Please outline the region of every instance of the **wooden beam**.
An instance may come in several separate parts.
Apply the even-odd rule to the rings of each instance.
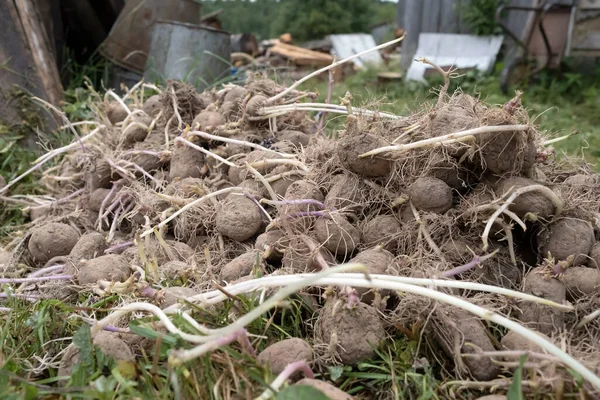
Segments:
[[[35,5],[31,0],[16,0],[14,3],[18,12],[19,18],[21,24],[31,51],[32,56],[48,101],[58,106],[63,97],[63,90],[56,62],[53,56],[52,46],[48,35],[44,28],[44,25]]]

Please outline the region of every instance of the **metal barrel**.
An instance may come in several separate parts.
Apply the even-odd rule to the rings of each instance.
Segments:
[[[189,23],[199,23],[201,16],[201,5],[195,1],[189,0],[128,0],[112,28],[107,38],[100,48],[101,54],[115,64],[123,68],[143,74],[147,61],[153,25],[159,20]]]
[[[199,90],[203,90],[215,84],[226,80],[231,74],[231,50],[230,33],[223,31],[204,27],[199,25],[166,21],[159,21],[154,25],[150,49],[144,79],[149,82],[173,79],[184,81],[194,86]]]

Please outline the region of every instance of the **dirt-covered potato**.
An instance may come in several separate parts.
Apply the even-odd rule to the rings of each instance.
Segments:
[[[111,103],[108,107],[106,112],[106,116],[110,122],[110,123],[114,125],[121,122],[127,118],[128,114],[126,110],[118,103]]]
[[[80,234],[77,230],[69,225],[61,223],[49,223],[44,225],[33,228],[31,236],[29,240],[28,247],[30,253],[34,261],[39,264],[42,264],[54,257],[68,255],[76,244],[79,239]]]
[[[478,351],[496,351],[488,335],[487,330],[478,317],[468,312],[454,307],[446,306],[440,306],[435,310],[436,328],[435,332],[439,343],[448,356],[457,359],[457,366],[462,364],[466,367],[471,376],[478,381],[488,381],[494,379],[500,372],[499,367],[494,364],[490,358],[486,357],[482,357],[474,358],[461,356],[462,353],[474,353]]]
[[[107,247],[106,241],[103,234],[96,232],[90,232],[81,236],[72,249],[69,254],[69,259],[75,263],[77,263],[83,259],[88,260],[101,256]]]
[[[432,160],[425,175],[439,179],[447,184],[450,188],[461,191],[464,190],[469,182],[467,170],[459,167],[457,162],[451,159],[445,157],[438,153]]]
[[[352,253],[356,249],[360,242],[360,233],[342,214],[335,213],[330,215],[331,219],[327,218],[318,218],[314,226],[314,230],[317,240],[326,248],[336,255],[344,257]]]
[[[292,183],[301,179],[299,175],[294,175],[280,176],[279,175],[290,171],[289,167],[286,165],[279,165],[270,172],[266,177],[267,178],[278,176],[280,178],[270,183],[270,184],[275,193],[280,196],[284,197],[287,190]]]
[[[98,159],[97,161],[91,164],[85,174],[85,178],[88,188],[92,191],[98,188],[112,188],[112,181],[119,179],[119,176],[113,172],[110,166],[106,160],[102,159]]]
[[[258,233],[262,224],[262,216],[261,212],[255,203],[251,200],[244,196],[234,195],[230,195],[223,201],[220,204],[216,219],[216,229],[224,236],[237,241],[244,241],[249,239]]]
[[[291,338],[282,340],[267,347],[257,356],[257,361],[262,364],[268,366],[273,374],[278,375],[283,371],[288,364],[299,361],[304,361],[310,364],[312,363],[314,357],[312,347],[305,340],[298,338]]]
[[[360,155],[374,149],[388,145],[386,141],[379,137],[371,134],[361,134],[357,135],[348,135],[341,138],[336,145],[336,152],[343,166],[350,171],[364,177],[382,177],[387,175],[392,171],[393,162],[378,156],[359,158]]]
[[[588,256],[595,242],[594,231],[590,223],[583,220],[571,218],[561,218],[551,223],[548,227],[546,231],[541,233],[538,238],[538,242],[541,256],[547,258],[549,253],[557,261],[564,261],[570,257],[574,258],[572,262],[574,266],[585,264],[588,262]]]
[[[559,278],[565,286],[569,299],[575,300],[585,295],[593,295],[596,293],[600,293],[600,269],[596,268],[591,268],[583,266],[574,266],[567,269]]]
[[[174,240],[165,240],[165,241],[169,248],[168,252],[156,239],[150,239],[147,246],[145,241],[143,242],[145,254],[148,259],[156,260],[157,264],[161,265],[170,261],[181,261],[185,262],[190,260],[194,253],[193,249],[185,243]],[[135,246],[128,248],[123,254],[128,260],[132,260],[138,263],[139,257],[139,249]]]
[[[299,385],[310,386],[318,390],[325,395],[328,399],[333,400],[352,400],[355,398],[350,395],[339,389],[330,383],[323,381],[315,379],[308,378],[304,378],[300,380],[294,385]]]
[[[348,365],[354,365],[361,361],[369,360],[376,355],[372,347],[377,348],[386,337],[385,331],[376,309],[363,303],[359,303],[354,307],[349,307],[343,302],[337,302],[334,298],[321,309],[316,325],[317,337],[322,343],[333,346],[342,362]]]
[[[481,156],[481,160],[486,169],[497,175],[501,175],[509,173],[516,173],[522,170],[528,144],[528,136],[527,132],[517,131],[505,131],[501,132],[490,132],[477,135],[476,137]],[[504,110],[499,108],[491,108],[485,114],[483,118],[483,124],[492,126],[497,125],[511,125],[516,123],[515,119]]]
[[[274,262],[280,261],[283,257],[284,246],[284,242],[285,234],[281,230],[275,229],[261,234],[257,237],[254,248],[262,252],[263,256],[267,261]]]
[[[262,268],[262,257],[259,251],[250,251],[237,257],[223,267],[220,272],[220,277],[222,281],[229,283],[249,275],[256,268]]]
[[[9,266],[9,264],[12,258],[12,253],[7,251],[0,250],[0,273],[3,273]]]
[[[236,186],[245,190],[245,192],[252,196],[260,198],[264,196],[267,192],[265,187],[261,182],[251,178],[243,181]]]
[[[296,273],[313,272],[323,269],[318,260],[319,255],[328,265],[332,265],[335,261],[333,255],[325,248],[319,246],[319,244],[311,239],[305,239],[311,242],[312,246],[315,250],[311,250],[307,244],[301,240],[292,240],[285,248],[282,261],[282,265]]]
[[[297,147],[301,147],[301,146],[305,147],[309,144],[310,140],[310,136],[304,132],[293,130],[285,130],[278,133],[277,136],[280,141],[289,142],[292,146]]]
[[[94,284],[100,280],[113,281],[124,281],[128,279],[131,273],[131,270],[127,258],[122,255],[110,254],[87,260],[81,261],[79,265],[79,272],[77,276],[79,285]]]
[[[194,268],[192,264],[187,262],[174,260],[175,261],[169,261],[163,264],[158,267],[158,271],[162,278],[164,279],[177,280],[175,279],[184,280],[188,279],[193,276],[194,272]]]
[[[544,354],[544,350],[540,347],[534,342],[524,337],[513,331],[509,331],[501,339],[500,343],[503,348],[507,350],[522,351],[526,351],[540,353]],[[536,332],[540,335],[547,339],[549,338],[542,333]]]
[[[177,178],[183,179],[188,177],[199,178],[204,175],[205,157],[203,153],[182,143],[177,143],[173,151],[170,162],[170,179],[173,180]],[[187,140],[194,142],[196,137],[191,137]]]
[[[102,204],[106,199],[105,205],[110,205],[115,198],[116,194],[114,193],[109,196],[111,189],[99,188],[90,193],[87,202],[87,207],[89,211],[99,212],[101,208]]]
[[[247,114],[251,116],[256,116],[263,107],[268,98],[267,97],[263,95],[258,94],[256,95],[255,95],[247,102],[246,109]]]
[[[230,88],[225,95],[223,99],[223,102],[233,102],[231,103],[241,102],[246,95],[247,91],[244,87],[238,86],[237,85]]]
[[[204,191],[205,184],[202,179],[189,177],[181,179],[169,183],[165,189],[164,193],[170,196],[177,196],[187,198],[201,195]]]
[[[328,207],[335,208],[339,210],[350,211],[359,211],[364,206],[363,203],[365,199],[364,193],[362,193],[360,178],[353,174],[342,174],[334,175],[331,179],[331,184],[324,202]]]
[[[515,199],[509,207],[509,209],[522,218],[528,213],[532,213],[541,218],[548,219],[555,214],[556,210],[552,201],[544,194],[538,191],[533,191],[522,194]],[[529,179],[521,177],[512,177],[500,181],[496,184],[494,190],[497,197],[501,197],[511,189],[515,190],[524,187],[536,184],[538,183]]]
[[[143,110],[148,116],[152,117],[156,117],[162,108],[162,104],[160,101],[160,96],[158,95],[154,95],[150,97],[144,102],[143,109]]]
[[[595,242],[589,254],[589,257],[587,261],[587,265],[592,268],[600,268],[600,242]]]
[[[549,335],[564,328],[564,312],[552,307],[531,302],[521,301],[518,306],[520,310],[518,317],[525,325],[538,331],[544,334]],[[523,285],[523,292],[529,293],[558,303],[563,303],[566,298],[566,289],[564,284],[557,279],[552,277],[543,267],[538,267],[533,269],[526,275]]]
[[[452,189],[444,182],[439,179],[431,177],[423,177],[418,179],[409,187],[408,192],[410,199],[416,208],[419,210],[438,213],[443,213],[449,210],[452,206]]]
[[[286,191],[285,198],[287,200],[292,200],[311,199],[323,202],[324,198],[323,194],[319,188],[314,182],[306,180],[298,180],[291,184]],[[283,212],[286,214],[290,213],[311,211],[320,209],[318,207],[311,205],[291,205],[282,207]]]
[[[228,174],[227,178],[232,184],[236,186],[240,184],[245,178],[246,175],[244,170],[242,168],[231,166],[228,170]],[[244,173],[243,175],[242,177],[242,173]]]
[[[199,113],[194,119],[192,125],[193,129],[204,131],[207,130],[212,130],[225,123],[225,119],[221,113],[214,111],[208,111],[206,110]]]
[[[583,187],[593,187],[597,185],[598,179],[596,175],[577,174],[566,178],[563,184],[568,186]]]
[[[163,294],[164,296],[160,304],[161,308],[165,309],[175,304],[181,300],[199,293],[194,289],[187,287],[172,286],[163,289]]]
[[[101,351],[105,355],[112,358],[116,361],[124,361],[134,363],[135,357],[126,342],[119,338],[118,334],[104,331],[100,331],[93,337],[92,341],[93,345]],[[80,359],[79,355],[80,351],[74,344],[70,344],[63,355],[60,362],[57,376],[63,377],[71,375],[75,366],[79,363]],[[65,381],[59,381],[61,386],[67,383]]]
[[[266,160],[277,158],[277,156],[273,153],[268,152],[260,150],[254,150],[246,154],[245,158],[245,162],[253,166],[253,168],[263,175],[268,173],[274,169],[277,166],[273,164],[268,164],[262,163]],[[244,173],[248,177],[252,177],[252,174],[246,170],[242,170],[243,172],[241,176],[244,177]]]
[[[149,134],[150,133],[149,129],[152,122],[152,118],[147,116],[135,115],[127,124],[122,127],[121,136],[122,142],[126,145],[132,145],[136,142],[144,141]]]
[[[401,231],[401,223],[392,215],[379,215],[367,221],[362,227],[362,242],[367,247],[372,247],[380,245],[385,249],[392,252],[396,249],[398,242],[399,235]]]
[[[358,263],[366,266],[370,274],[394,274],[394,272],[390,269],[393,268],[394,257],[392,253],[382,248],[373,248],[360,252],[348,262],[351,263]],[[356,290],[360,298],[364,303],[369,304],[376,298],[375,293],[375,289],[363,288],[358,288],[357,286]],[[380,293],[382,298],[389,295],[391,291],[384,290]]]

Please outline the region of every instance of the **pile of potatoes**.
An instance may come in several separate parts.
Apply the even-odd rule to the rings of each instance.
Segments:
[[[449,274],[447,279],[463,279],[519,290],[558,302],[572,302],[578,311],[572,315],[546,306],[455,290],[449,293],[465,297],[513,318],[558,342],[567,335],[570,348],[587,350],[575,354],[587,365],[600,358],[599,323],[592,320],[584,330],[574,328],[582,316],[600,308],[600,182],[588,165],[556,157],[530,122],[518,96],[505,105],[492,106],[462,92],[448,97],[431,109],[393,120],[357,113],[348,115],[344,129],[332,140],[315,131],[313,118],[300,110],[266,120],[257,117],[268,98],[284,89],[268,80],[259,78],[245,85],[198,93],[184,83],[172,82],[161,93],[142,101],[129,102],[130,114],[118,102],[101,103],[97,122],[106,125],[95,139],[67,154],[58,168],[62,177],[46,189],[64,196],[83,188],[83,194],[72,201],[31,213],[33,224],[21,260],[34,270],[60,262],[74,278],[61,295],[68,302],[83,290],[103,294],[109,283],[145,280],[156,292],[147,298],[164,308],[218,284],[232,284],[264,275],[314,272],[344,262],[362,262],[371,273],[437,278],[481,255],[497,253],[469,271]],[[375,348],[417,325],[428,344],[443,351],[427,361],[435,366],[445,354],[446,363],[438,379],[484,381],[511,376],[514,368],[500,358],[464,354],[502,350],[541,351],[522,338],[497,329],[464,311],[396,292],[351,288],[321,291],[311,288],[304,293],[317,310],[307,337],[266,344],[257,359],[278,374],[290,362],[305,360],[318,370],[337,363],[355,366],[376,356]],[[368,151],[393,144],[413,143],[480,126],[527,125],[526,129],[481,133],[462,140],[360,157]],[[575,380],[563,369],[536,369],[530,379],[538,392],[554,393],[559,375],[566,391],[575,390]],[[525,191],[493,222],[485,251],[481,237],[488,220],[515,190],[540,185],[548,190]],[[158,234],[140,237],[140,233],[157,225],[188,203],[221,189],[220,195],[210,197],[165,224]],[[119,358],[135,358],[136,342],[105,331],[97,343],[103,347],[112,340],[132,351],[119,351]],[[353,398],[323,380],[302,379],[298,382],[325,389],[332,398]],[[61,370],[68,371],[76,353],[67,351]],[[237,142],[215,140],[192,134],[196,130]],[[496,394],[503,394],[508,386],[498,381]]]

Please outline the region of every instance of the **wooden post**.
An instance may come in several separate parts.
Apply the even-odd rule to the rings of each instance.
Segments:
[[[405,0],[404,21],[404,28],[407,34],[407,35],[402,44],[401,63],[401,68],[406,71],[409,67],[417,49],[418,43],[418,38],[421,31],[421,27],[423,10],[423,0]]]
[[[26,36],[34,63],[39,73],[39,77],[49,102],[58,106],[63,97],[63,90],[53,53],[48,34],[45,30],[45,26],[35,6],[31,0],[18,0],[14,2],[17,9],[20,21]]]

